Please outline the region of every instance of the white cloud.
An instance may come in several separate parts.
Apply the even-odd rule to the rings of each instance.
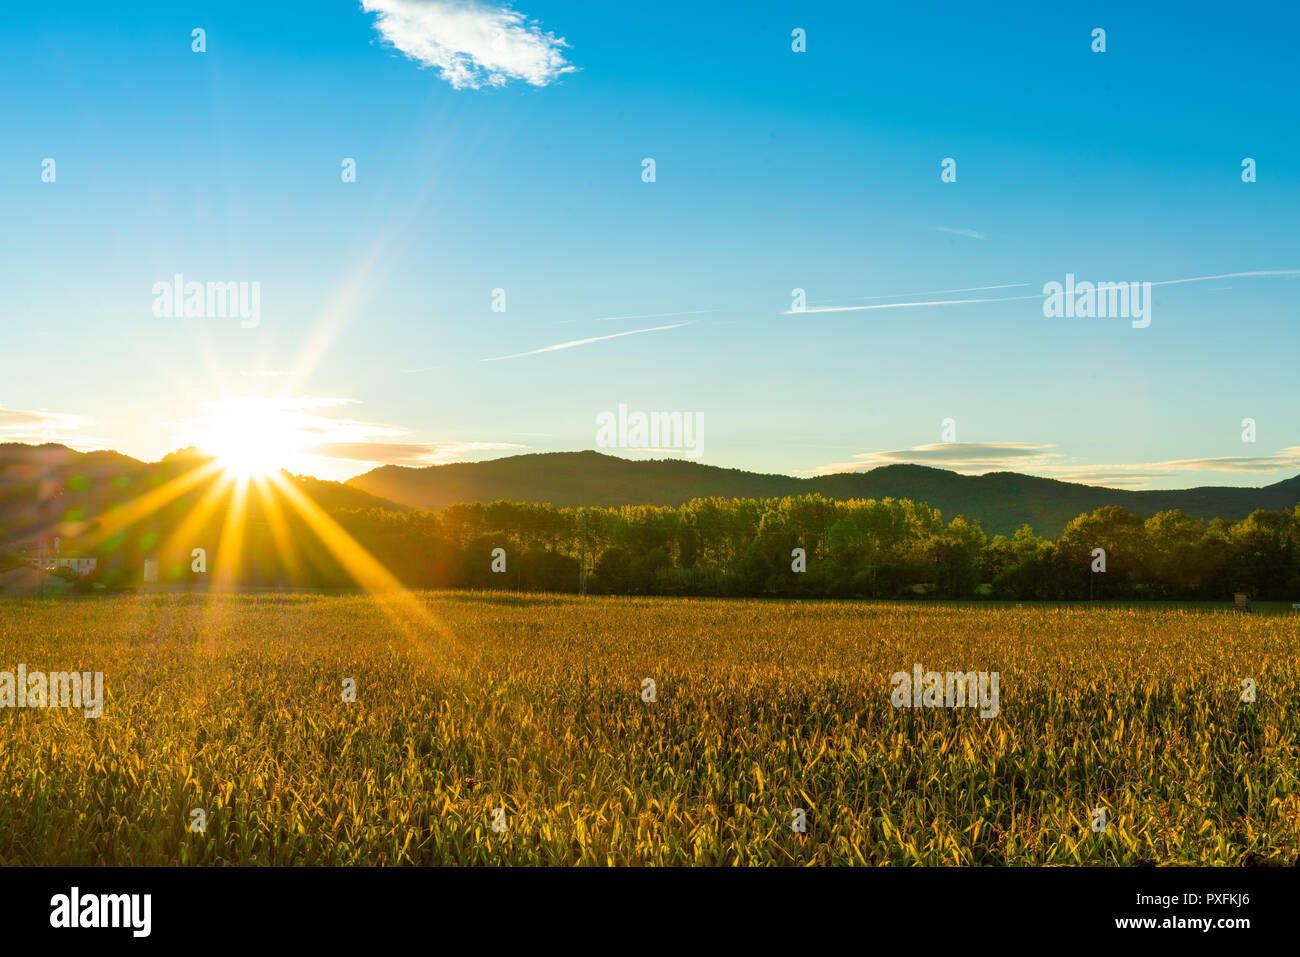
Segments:
[[[985,234],[976,231],[968,228],[959,228],[944,226],[938,226],[935,230],[942,232],[974,239],[982,240],[986,238]]]
[[[374,442],[330,443],[314,446],[312,450],[314,454],[328,458],[371,464],[430,465],[464,461],[468,455],[488,451],[510,451],[526,449],[527,446],[513,443],[474,441],[444,441],[429,443],[396,443]]]
[[[16,410],[0,408],[0,430],[18,429],[37,430],[48,428],[56,429],[60,428],[69,429],[79,428],[94,421],[86,417],[67,413],[42,411]]]
[[[1054,446],[1034,443],[1009,442],[1005,443],[942,443],[918,446],[908,449],[855,454],[852,458],[857,461],[845,463],[834,463],[817,468],[813,474],[824,475],[842,472],[868,470],[886,465],[908,463],[951,469],[956,471],[981,473],[990,471],[1040,469],[1043,463],[1062,457],[1058,454],[1046,452]]]
[[[1165,461],[1161,462],[1092,466],[1093,469],[1114,470],[1155,470],[1164,475],[1185,471],[1242,472],[1273,472],[1290,468],[1300,468],[1300,446],[1292,446],[1272,455],[1246,456],[1231,456]]]
[[[1081,471],[1083,472],[1055,473],[1047,477],[1071,483],[1121,489],[1141,490],[1149,481],[1167,478],[1176,473],[1160,471],[1147,472],[1119,473],[1100,471]]]
[[[79,450],[92,447],[99,441],[83,433],[84,427],[94,424],[94,420],[86,416],[48,411],[0,409],[0,443],[11,442],[30,444],[60,443]]]
[[[179,442],[217,453],[220,447],[251,433],[252,442],[273,443],[284,460],[284,467],[293,472],[344,477],[347,463],[373,466],[386,464],[427,465],[466,460],[481,453],[520,450],[528,447],[512,442],[458,440],[427,442],[411,442],[409,428],[346,416],[346,408],[360,403],[357,399],[334,396],[279,396],[271,397],[236,397],[201,401],[201,415],[180,421]]]
[[[364,11],[378,15],[374,25],[384,39],[421,65],[435,68],[456,89],[504,86],[510,79],[522,80],[534,86],[545,86],[577,68],[566,62],[562,49],[567,46],[565,40],[547,32],[508,6],[496,6],[477,0],[361,0]]]
[[[886,465],[908,463],[948,469],[963,474],[985,474],[995,471],[1012,471],[1071,482],[1120,488],[1139,488],[1154,480],[1172,477],[1189,472],[1278,472],[1300,467],[1300,446],[1287,447],[1276,453],[1253,456],[1232,456],[1132,463],[1088,464],[1072,462],[1064,454],[1048,451],[1055,446],[1032,443],[1011,442],[1007,443],[952,443],[917,446],[910,449],[854,454],[854,461],[827,464],[812,470],[815,476],[874,469]]]

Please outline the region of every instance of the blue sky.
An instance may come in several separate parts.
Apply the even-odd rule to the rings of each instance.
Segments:
[[[0,250],[7,280],[0,353],[0,441],[58,441],[154,459],[180,446],[252,438],[293,469],[339,479],[384,462],[415,464],[596,447],[596,416],[617,409],[698,413],[704,422],[700,462],[796,475],[912,460],[972,472],[1007,469],[1125,487],[1265,484],[1297,474],[1300,338],[1300,158],[1294,4],[1131,10],[1128,5],[910,4],[887,10],[851,4],[637,5],[518,0],[515,17],[489,2],[315,0],[309,3],[70,3],[9,9],[0,42]],[[1043,284],[1078,280],[1170,283],[1152,286],[1151,320],[1044,317]],[[186,281],[259,283],[259,319],[155,316],[153,285],[180,273]],[[945,157],[957,160],[957,182],[940,181]],[[807,312],[791,312],[793,289],[806,290]],[[1241,181],[1244,157],[1256,160],[1257,182]],[[206,30],[206,53],[192,52],[192,29]],[[356,182],[341,181],[343,159],[356,159]],[[793,29],[806,30],[806,53],[791,50]],[[1106,52],[1091,51],[1096,27],[1106,29]],[[655,182],[642,181],[642,159],[655,159]],[[55,160],[55,182],[42,182],[43,159]],[[617,447],[626,456],[679,454]]]

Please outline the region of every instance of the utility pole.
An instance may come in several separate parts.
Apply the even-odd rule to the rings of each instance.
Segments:
[[[581,513],[581,551],[580,574],[580,588],[579,595],[585,597],[587,593],[587,560],[586,556],[587,548],[587,519],[585,509]]]

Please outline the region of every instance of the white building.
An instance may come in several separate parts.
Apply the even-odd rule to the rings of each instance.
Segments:
[[[59,568],[70,568],[79,576],[83,576],[94,570],[97,566],[97,559],[81,557],[55,557],[43,559],[36,566],[52,572]]]

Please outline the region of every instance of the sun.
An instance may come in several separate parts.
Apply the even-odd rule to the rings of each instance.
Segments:
[[[277,472],[283,467],[280,455],[275,446],[262,437],[245,435],[232,437],[207,450],[212,453],[223,470],[232,476],[243,479],[265,476]]]
[[[246,480],[273,475],[291,464],[302,451],[306,438],[301,422],[283,402],[273,399],[226,399],[204,403],[206,416],[196,422],[195,444],[204,452],[212,456],[220,468],[235,479]]]

